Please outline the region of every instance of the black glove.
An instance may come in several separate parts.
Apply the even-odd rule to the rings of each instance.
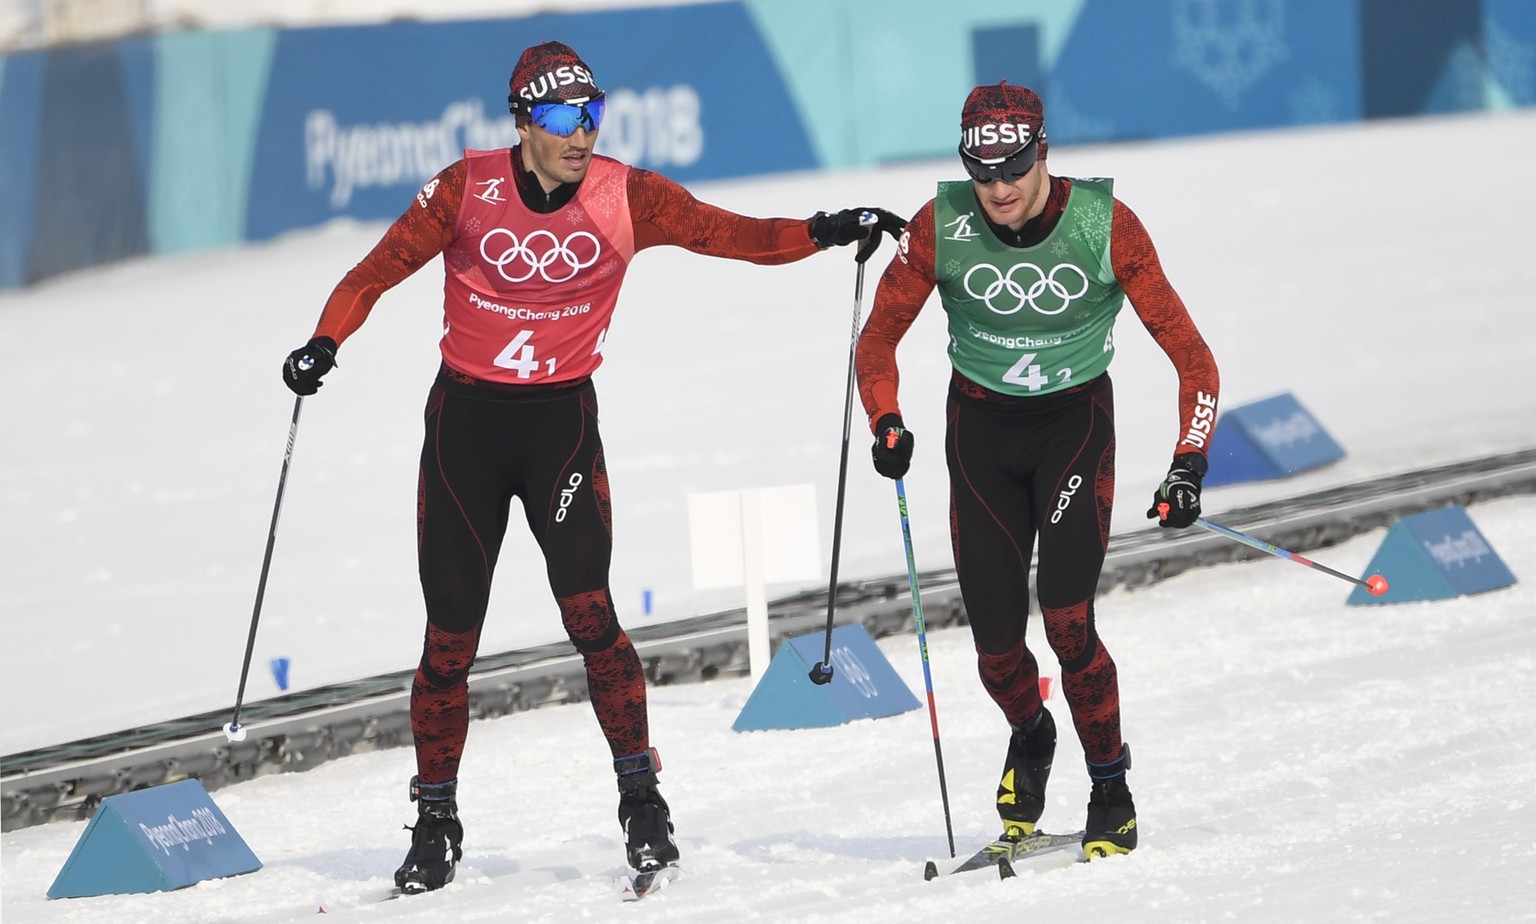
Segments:
[[[1147,512],[1147,517],[1159,519],[1159,526],[1167,528],[1186,528],[1193,525],[1201,512],[1201,485],[1208,468],[1208,459],[1199,453],[1184,453],[1174,457],[1164,482],[1155,490],[1151,508]]]
[[[888,234],[894,239],[899,238],[907,222],[894,213],[878,208],[844,209],[835,213],[819,212],[810,219],[810,235],[814,243],[821,248],[846,245],[861,240],[865,241],[856,254],[856,262],[863,263],[875,252],[881,240],[881,233]]]
[[[873,465],[879,474],[890,479],[901,479],[909,469],[914,449],[914,438],[912,432],[904,428],[901,416],[889,412],[878,419],[875,430],[876,438],[872,448]]]
[[[336,365],[335,354],[338,345],[333,339],[326,337],[316,337],[303,347],[290,353],[283,364],[283,381],[296,395],[307,396],[314,395],[322,385],[321,378]]]

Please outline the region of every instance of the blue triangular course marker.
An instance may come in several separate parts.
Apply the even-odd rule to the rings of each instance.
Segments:
[[[1208,451],[1210,469],[1203,481],[1205,487],[1244,482],[1277,479],[1325,465],[1343,457],[1344,451],[1310,413],[1289,392],[1224,411],[1217,422]]]
[[[51,899],[175,890],[205,880],[252,872],[263,866],[197,780],[190,779],[108,797],[102,801],[46,895]]]
[[[1381,574],[1388,582],[1388,592],[1375,597],[1357,586],[1346,601],[1347,605],[1379,604],[1448,599],[1513,585],[1517,580],[1473,523],[1463,507],[1453,506],[1398,519],[1391,527],[1368,567],[1366,574]]]
[[[919,703],[861,624],[854,623],[837,627],[832,632],[832,680],[823,686],[810,681],[811,667],[821,662],[826,650],[826,633],[819,632],[791,638],[782,644],[731,728],[735,731],[831,727],[862,718],[879,718],[921,708]]]

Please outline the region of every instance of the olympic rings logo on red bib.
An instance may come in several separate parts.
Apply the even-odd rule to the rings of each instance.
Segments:
[[[480,247],[481,257],[496,269],[504,280],[514,283],[525,282],[537,274],[548,283],[563,283],[571,280],[582,270],[595,264],[601,255],[601,245],[597,237],[588,231],[577,230],[562,240],[550,231],[541,229],[534,231],[521,240],[510,230],[496,227],[481,238]],[[509,241],[499,253],[492,253],[491,240],[503,236]]]

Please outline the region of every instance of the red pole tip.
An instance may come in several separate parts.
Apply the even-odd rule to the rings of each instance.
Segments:
[[[1378,574],[1370,577],[1366,582],[1366,587],[1369,593],[1375,596],[1380,596],[1386,593],[1389,588],[1388,583],[1385,578]]]

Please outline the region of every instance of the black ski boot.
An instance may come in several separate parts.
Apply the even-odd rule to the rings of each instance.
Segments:
[[[625,835],[627,858],[630,866],[639,873],[677,864],[680,854],[674,838],[668,805],[658,792],[657,771],[662,769],[654,748],[644,753],[615,760],[614,764],[620,793],[618,817]]]
[[[1036,715],[1021,726],[1013,726],[1001,779],[997,791],[997,809],[1005,827],[999,840],[1019,840],[1033,833],[1044,810],[1044,798],[1057,740],[1056,727],[1051,713],[1042,705]]]
[[[456,809],[456,781],[439,784],[423,784],[413,777],[410,789],[410,799],[417,802],[418,820],[415,826],[406,826],[412,833],[411,848],[401,867],[395,872],[395,882],[402,894],[413,894],[439,889],[453,880],[457,862],[461,859],[463,830]]]
[[[1085,857],[1091,859],[1132,852],[1137,846],[1136,812],[1132,795],[1126,780],[1126,772],[1131,768],[1131,753],[1128,745],[1123,745],[1121,758],[1107,765],[1087,764],[1091,780],[1091,792],[1088,804],[1083,845]]]

